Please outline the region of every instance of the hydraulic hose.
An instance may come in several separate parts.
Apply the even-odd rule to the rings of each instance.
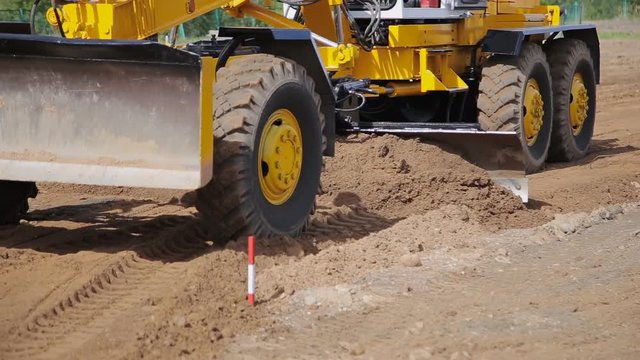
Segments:
[[[29,18],[30,26],[30,30],[31,34],[36,34],[35,19],[37,8],[41,0],[35,0],[32,5]]]

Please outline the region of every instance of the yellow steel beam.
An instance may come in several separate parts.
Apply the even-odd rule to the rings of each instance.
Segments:
[[[420,25],[395,25],[389,26],[389,47],[411,47],[434,46],[451,45],[457,43],[457,28],[455,24],[424,24]]]
[[[334,20],[333,7],[340,5],[341,1],[339,0],[322,0],[309,5],[301,7],[304,20],[304,26],[319,35],[334,42],[338,42],[339,37],[336,31],[335,21]],[[344,14],[341,14],[342,27],[343,31],[342,38],[348,43],[353,43],[352,39],[349,22]]]
[[[213,142],[213,118],[214,114],[213,105],[213,93],[215,69],[217,60],[209,57],[202,57],[200,109],[201,120],[200,131],[200,154],[201,168],[208,170],[203,172],[203,183],[206,183],[212,176],[213,153],[214,149]]]
[[[299,29],[305,27],[300,24],[268,9],[251,3],[247,0],[190,0],[174,1],[152,0],[103,0],[102,2],[92,3],[81,2],[65,4],[58,12],[62,20],[62,25],[65,35],[70,38],[115,39],[143,39],[171,28],[215,9],[222,8],[226,9],[231,15],[240,17],[246,15],[254,17],[274,27],[291,28]],[[50,9],[47,15],[48,21],[53,25],[57,24],[55,13]]]
[[[414,79],[419,76],[418,64],[416,60],[416,53],[414,48],[401,48],[375,47],[371,52],[360,51],[356,60],[351,75],[357,78],[368,78],[374,80],[405,80]]]
[[[115,39],[143,39],[171,28],[210,11],[225,6],[239,6],[246,0],[180,0],[176,1],[156,0],[103,0],[99,2],[81,2],[65,4],[58,12],[61,18],[63,30],[66,36],[70,38]],[[57,24],[55,15],[50,8],[46,19],[53,25]]]
[[[420,83],[421,85],[420,89],[423,94],[429,91],[446,91],[447,89],[445,85],[439,80],[429,67],[429,62],[428,53],[427,49],[419,49],[419,54]]]

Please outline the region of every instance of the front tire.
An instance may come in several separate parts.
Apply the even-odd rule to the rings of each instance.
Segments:
[[[553,113],[553,101],[549,66],[545,54],[539,45],[532,43],[525,43],[522,47],[521,53],[518,57],[497,55],[492,56],[483,66],[478,98],[479,122],[482,129],[490,131],[515,131],[519,136],[523,147],[526,172],[531,173],[539,171],[543,168],[548,153],[551,136]]]
[[[283,235],[299,235],[315,208],[315,198],[319,186],[323,152],[326,142],[323,136],[325,120],[320,108],[321,102],[320,97],[315,91],[315,85],[302,66],[288,60],[265,54],[241,56],[218,71],[214,94],[215,119],[214,124],[214,176],[210,183],[197,191],[196,206],[211,235],[222,243],[248,233],[260,236]]]
[[[583,41],[565,38],[552,41],[545,48],[550,64],[553,85],[554,101],[554,114],[553,127],[549,155],[549,161],[573,161],[584,157],[588,152],[594,131],[596,107],[596,92],[595,75],[592,57],[588,47]]]
[[[0,225],[13,225],[18,224],[20,220],[26,216],[29,208],[28,199],[36,197],[38,190],[34,182],[8,181],[4,180],[0,182]]]

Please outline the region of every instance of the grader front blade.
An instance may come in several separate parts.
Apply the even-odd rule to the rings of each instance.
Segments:
[[[88,184],[184,189],[194,189],[205,185],[212,177],[212,63],[194,54],[146,41],[112,41],[76,40],[32,35],[0,34],[0,180],[49,181]]]

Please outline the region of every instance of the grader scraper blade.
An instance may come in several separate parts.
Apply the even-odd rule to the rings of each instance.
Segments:
[[[200,188],[211,179],[212,139],[211,78],[203,76],[211,64],[203,64],[199,56],[151,42],[70,40],[43,36],[0,34],[0,180],[49,181],[87,184],[188,189]]]
[[[423,124],[426,126],[415,126],[420,124],[369,123],[363,126],[349,130],[354,132],[387,133],[409,136],[416,136],[428,141],[432,141],[440,145],[450,152],[459,153],[463,158],[481,168],[485,169],[494,182],[506,188],[521,198],[524,203],[528,202],[528,181],[526,177],[522,145],[517,134],[513,132],[498,132],[478,130],[475,124]]]

